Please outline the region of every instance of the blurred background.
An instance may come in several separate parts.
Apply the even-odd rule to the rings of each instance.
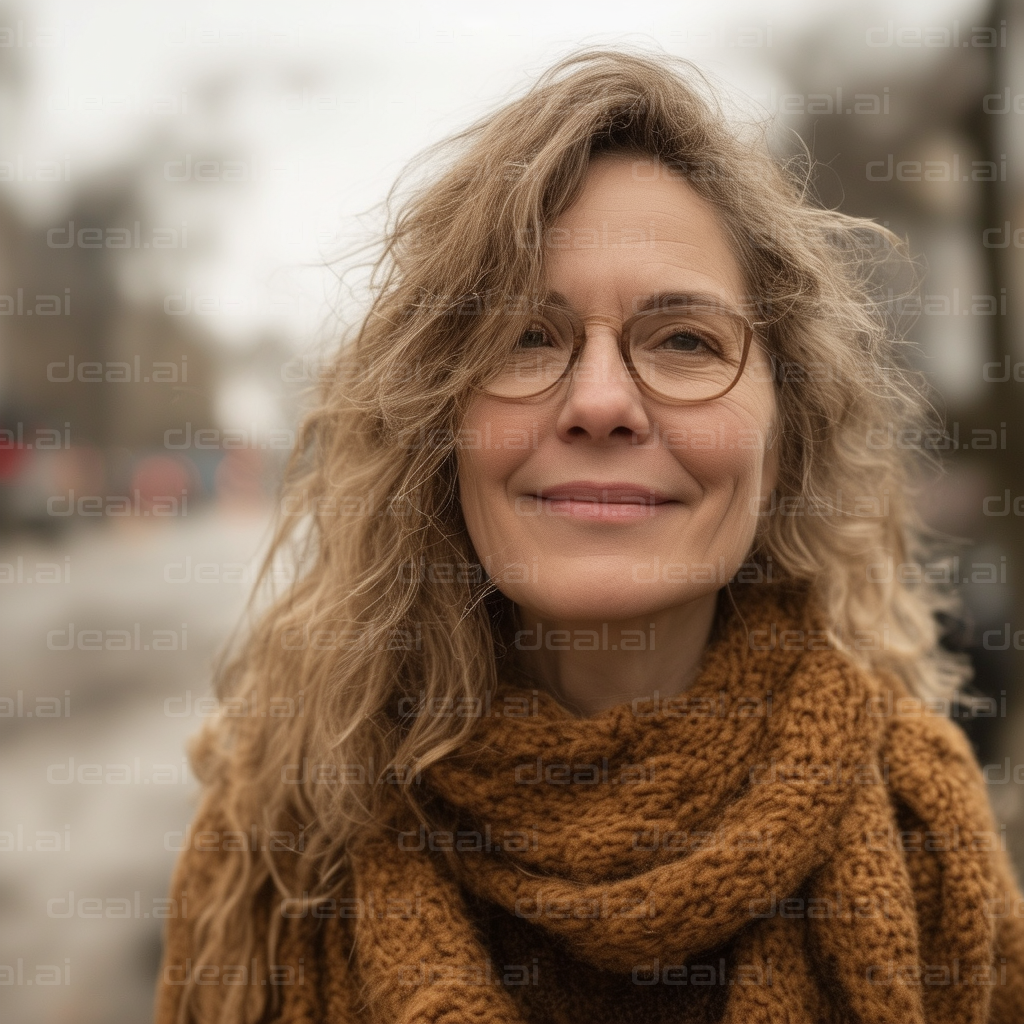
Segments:
[[[796,131],[820,162],[816,186],[824,203],[880,221],[908,239],[927,270],[914,332],[916,365],[930,376],[947,428],[943,438],[895,436],[883,426],[867,443],[934,448],[945,461],[923,504],[929,522],[965,543],[953,570],[971,621],[950,624],[946,644],[969,653],[977,669],[973,692],[992,696],[996,714],[957,717],[976,747],[1014,860],[1024,869],[1024,335],[1024,9],[1000,3],[659,2],[556,6],[529,0],[496,14],[466,2],[413,3],[27,0],[0,3],[0,915],[0,1014],[20,1024],[149,1021],[169,874],[196,796],[183,745],[210,711],[210,666],[242,612],[270,519],[273,490],[322,351],[353,312],[330,261],[381,224],[376,205],[410,156],[526,86],[549,64],[577,45],[628,42],[693,58],[741,102],[774,116],[779,153],[793,152]]]

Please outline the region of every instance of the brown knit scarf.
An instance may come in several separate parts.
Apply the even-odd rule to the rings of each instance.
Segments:
[[[682,697],[624,703],[587,718],[577,718],[546,693],[503,682],[469,746],[429,769],[429,784],[450,813],[451,829],[384,834],[367,842],[357,860],[357,894],[367,908],[402,895],[416,900],[413,914],[363,913],[356,923],[356,965],[373,1021],[520,1024],[524,1021],[707,1019],[740,1024],[845,1021],[900,1024],[1024,1022],[1024,905],[971,748],[957,725],[909,696],[895,676],[871,677],[825,642],[825,625],[802,594],[761,587],[740,591],[705,652],[698,679]],[[525,935],[519,964],[496,963],[486,948],[480,907],[491,907],[501,933]],[[617,1005],[571,1006],[551,977],[561,963],[560,985],[587,999],[579,978],[616,979]]]
[[[736,1024],[1022,1024],[1024,1020],[1024,903],[972,749],[958,725],[909,696],[895,675],[868,675],[825,641],[825,624],[802,592],[754,587],[735,590],[735,606],[725,599],[694,684],[682,696],[623,703],[588,718],[577,718],[546,693],[504,681],[483,710],[470,743],[424,772],[431,820],[446,826],[426,833],[412,820],[362,836],[352,852],[356,911],[287,921],[277,961],[291,971],[279,994],[286,1024],[654,1024],[703,1021]],[[157,1024],[174,1022],[182,991],[166,981],[192,967],[189,923],[170,921]],[[193,852],[181,858],[173,884],[199,906],[209,859]],[[221,993],[208,985],[196,994],[215,1005]]]

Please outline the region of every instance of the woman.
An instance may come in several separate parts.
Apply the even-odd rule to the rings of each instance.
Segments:
[[[159,1024],[188,1021],[894,1021],[1024,1021],[1024,903],[970,746],[947,714],[970,669],[940,646],[935,614],[954,603],[935,583],[907,583],[876,566],[927,558],[926,534],[914,511],[909,450],[867,445],[871,427],[925,425],[929,406],[893,358],[896,335],[877,296],[906,253],[886,229],[814,206],[801,175],[774,162],[763,136],[728,126],[702,79],[684,62],[626,51],[584,51],[561,61],[527,93],[456,137],[452,159],[390,225],[368,316],[337,355],[293,460],[273,555],[301,536],[304,573],[264,616],[218,684],[224,710],[197,740],[192,759],[206,790],[172,883],[189,913],[170,921],[156,1009]]]

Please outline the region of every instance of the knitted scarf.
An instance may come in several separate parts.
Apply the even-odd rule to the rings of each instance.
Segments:
[[[1017,1024],[1024,1021],[1024,904],[971,747],[955,722],[908,693],[894,674],[868,674],[826,641],[825,623],[803,591],[761,586],[742,589],[723,602],[694,684],[681,695],[624,702],[588,718],[576,717],[548,693],[505,680],[483,708],[471,741],[424,772],[439,829],[427,830],[414,819],[365,835],[352,851],[357,905],[352,956],[343,955],[333,940],[295,939],[319,991],[298,1005],[296,992],[285,992],[285,1020],[371,1021],[375,1024],[490,1024],[694,1021],[813,1024]]]

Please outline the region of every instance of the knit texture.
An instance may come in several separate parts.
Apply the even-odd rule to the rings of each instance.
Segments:
[[[1024,902],[971,747],[956,723],[908,694],[895,674],[868,674],[825,641],[825,623],[805,591],[760,586],[735,590],[734,605],[724,599],[694,684],[683,695],[624,702],[589,718],[577,718],[546,692],[503,680],[467,744],[426,771],[424,799],[441,827],[427,832],[411,819],[363,835],[353,848],[354,888],[348,912],[286,921],[278,963],[304,967],[281,987],[282,1021],[393,1024],[612,1024],[713,1021],[734,1024],[1017,1024],[1024,1021]],[[181,989],[166,980],[191,954],[189,921],[170,921],[156,1024],[175,1022]],[[172,890],[202,900],[204,866],[191,850],[179,859]],[[216,985],[202,994],[215,1021]]]

